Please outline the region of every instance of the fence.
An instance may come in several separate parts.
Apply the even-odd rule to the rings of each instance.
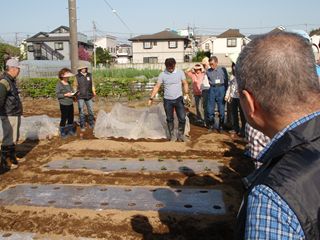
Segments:
[[[27,60],[20,63],[22,66],[20,74],[20,78],[56,78],[59,70],[65,67],[70,68],[71,64],[69,60],[53,60],[55,61],[47,60]],[[155,63],[151,64],[145,63],[129,63],[127,64],[113,64],[106,68],[107,67],[98,68],[102,70],[105,69],[140,69],[138,70],[147,69],[156,69],[163,70],[165,67],[163,63]],[[187,69],[193,67],[197,62],[186,62],[184,63],[177,63],[176,66],[177,69]],[[92,71],[92,68],[89,62],[83,61],[89,67],[89,71]],[[227,69],[229,69],[229,65],[227,64],[220,63],[220,65],[228,66]]]

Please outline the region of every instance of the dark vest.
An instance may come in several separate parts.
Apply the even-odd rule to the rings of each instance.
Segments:
[[[93,96],[92,85],[93,87],[92,81],[92,77],[91,73],[87,73],[87,74],[85,77],[83,74],[79,73],[76,76],[76,81],[77,79],[79,93],[78,98],[83,99],[91,99]]]
[[[277,193],[288,205],[293,211],[297,217],[300,223],[307,240],[320,240],[320,115],[313,119],[289,131],[282,137],[278,141],[275,146],[266,153],[262,159],[265,163],[256,171],[246,178],[247,182],[248,190],[244,197],[243,203],[239,213],[236,232],[235,239],[244,239],[248,195],[254,186],[262,184],[267,186]]]
[[[21,116],[23,111],[22,104],[19,95],[18,90],[15,79],[13,78],[9,75],[5,73],[1,79],[6,79],[10,86],[10,90],[7,93],[7,94],[4,105],[0,108],[0,116]]]

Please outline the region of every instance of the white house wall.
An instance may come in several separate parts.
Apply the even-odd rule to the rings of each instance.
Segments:
[[[143,58],[146,57],[157,57],[158,59],[158,63],[164,63],[165,59],[168,58],[175,58],[176,62],[184,62],[184,57],[185,53],[184,48],[184,41],[177,41],[177,48],[170,48],[169,50],[168,44],[168,40],[164,41],[159,41],[158,39],[156,46],[152,46],[152,48],[150,49],[144,49],[143,46],[143,41],[135,42],[132,43],[133,59],[133,63],[143,63]]]
[[[214,54],[225,54],[236,53],[240,53],[242,48],[243,42],[242,38],[237,38],[237,42],[236,47],[227,47],[227,38],[218,38],[214,40],[213,53]]]
[[[115,38],[105,37],[103,38],[97,39],[95,42],[96,47],[100,47],[104,49],[107,49],[112,56],[116,56],[116,52],[117,42]]]

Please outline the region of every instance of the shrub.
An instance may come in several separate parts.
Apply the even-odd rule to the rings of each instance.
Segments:
[[[112,69],[110,70],[98,70],[93,72],[93,79],[95,84],[96,90],[97,95],[101,97],[121,97],[126,96],[130,100],[136,99],[140,99],[149,94],[150,93],[145,91],[145,86],[149,79],[158,76],[161,70],[155,70],[145,69],[141,70],[135,69]],[[56,97],[55,89],[57,84],[59,80],[58,78],[32,78],[28,79],[24,79],[18,84],[21,90],[23,95],[34,98],[47,97]],[[141,78],[135,78],[139,76],[145,76]],[[74,79],[70,79],[71,81]]]

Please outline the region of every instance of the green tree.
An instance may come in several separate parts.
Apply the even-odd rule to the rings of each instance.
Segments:
[[[97,47],[96,50],[96,63],[99,64],[103,64],[104,66],[109,62],[110,62],[112,58],[110,54],[107,50],[102,48],[103,47]],[[92,57],[92,61],[94,61],[94,57]]]
[[[0,70],[3,70],[5,65],[5,60],[10,57],[17,56],[21,55],[20,54],[20,49],[11,45],[3,43],[0,43]]]
[[[195,62],[199,62],[205,57],[210,57],[210,52],[208,51],[199,51],[197,52],[195,57],[193,57],[192,61]]]

